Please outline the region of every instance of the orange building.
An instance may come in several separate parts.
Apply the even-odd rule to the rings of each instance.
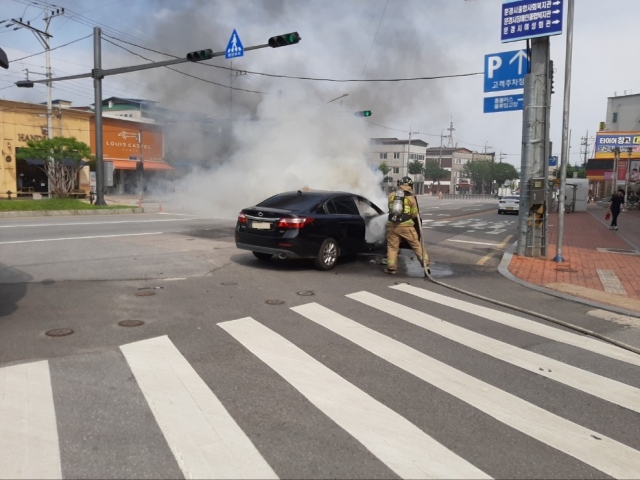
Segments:
[[[104,162],[112,162],[114,174],[113,183],[113,193],[138,193],[139,189],[137,173],[136,169],[139,161],[142,160],[144,171],[143,175],[145,187],[156,182],[161,182],[173,168],[164,161],[164,140],[162,126],[153,123],[121,119],[117,118],[103,117],[103,156]],[[95,120],[92,116],[90,120],[91,153],[95,154]],[[107,184],[112,183],[107,180]]]

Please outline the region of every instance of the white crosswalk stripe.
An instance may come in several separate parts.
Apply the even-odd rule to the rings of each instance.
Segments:
[[[282,402],[286,413],[292,401],[317,412],[299,432],[312,436],[322,433],[332,440],[338,431],[343,436],[339,446],[348,441],[377,462],[371,468],[395,473],[399,478],[492,478],[491,462],[481,464],[476,452],[460,447],[460,438],[481,438],[475,422],[466,427],[448,416],[443,424],[421,423],[409,409],[405,413],[401,395],[389,406],[384,395],[385,379],[395,371],[410,374],[405,376],[459,402],[458,406],[482,415],[484,422],[492,422],[541,446],[537,454],[553,452],[557,456],[616,478],[640,478],[640,451],[612,429],[600,433],[598,427],[581,425],[580,417],[563,418],[563,408],[551,411],[524,399],[517,388],[506,391],[389,336],[362,324],[359,319],[383,319],[450,340],[455,347],[480,353],[482,361],[504,364],[509,376],[515,369],[544,383],[554,401],[561,402],[568,386],[574,395],[597,399],[596,411],[622,413],[626,419],[640,418],[640,388],[493,338],[430,314],[434,305],[494,322],[503,328],[535,335],[581,349],[581,355],[600,356],[626,363],[625,369],[640,367],[640,357],[606,343],[512,314],[406,284],[392,285],[394,300],[365,291],[350,293],[333,310],[315,302],[292,307],[296,334],[269,328],[257,316],[216,323],[210,333],[236,351],[231,362],[190,364],[189,357],[166,335],[123,345],[104,360],[108,366],[118,360],[121,376],[135,382],[128,389],[143,412],[138,425],[152,425],[158,440],[149,454],[176,458],[171,468],[189,478],[276,478],[290,474],[279,470],[285,461],[298,462],[304,466],[307,453],[295,441],[283,448],[267,449],[263,431],[253,425],[262,417],[247,409],[261,407],[272,417],[269,401]],[[73,437],[59,412],[75,413],[74,406],[59,403],[61,370],[72,365],[51,359],[0,368],[0,478],[57,478],[82,476],[64,466],[70,460],[69,438],[84,438],[82,422],[91,422],[91,435],[103,435],[95,418],[77,418]],[[360,382],[342,371],[343,358],[326,359],[308,351],[298,335],[322,328],[327,339],[314,342],[317,349],[338,338],[350,355],[374,355],[390,369],[375,373],[375,383]],[[229,388],[244,396],[249,384],[219,383],[216,379],[252,372],[265,381],[251,392],[259,395],[271,383],[281,385],[269,392],[276,397],[245,405],[230,404]],[[327,470],[309,470],[308,477],[332,476],[332,456],[323,451],[317,453]],[[134,465],[122,470],[136,477],[150,476],[141,466]],[[210,337],[199,335],[196,341],[208,350]],[[419,413],[431,422],[436,417],[427,408]],[[349,471],[357,475],[359,464],[354,464]],[[411,308],[396,299],[405,296]],[[286,422],[282,427],[284,435],[290,435]],[[82,395],[73,396],[74,401],[86,401]],[[510,458],[510,452],[503,452],[502,462]],[[340,313],[341,308],[348,309],[350,318]],[[108,472],[96,471],[94,476],[107,476]],[[130,419],[126,407],[120,413]],[[74,367],[75,374],[87,367]],[[104,435],[118,437],[106,429]]]
[[[164,336],[126,345],[120,347],[127,360],[146,399],[178,463],[186,478],[278,478],[273,471],[217,398],[168,338]]]
[[[610,438],[569,421],[449,366],[395,340],[381,334],[315,303],[299,306],[293,310],[385,360],[469,404],[500,421],[609,475],[619,478],[638,478],[640,474],[640,452]]]
[[[0,369],[0,479],[62,478],[60,461],[59,444],[48,361],[40,361]]]
[[[590,337],[579,335],[509,313],[478,305],[459,299],[450,297],[406,284],[400,284],[391,288],[449,307],[502,324],[506,326],[528,332],[552,340],[574,346],[621,361],[640,366],[640,356],[610,344],[602,342]]]
[[[291,343],[251,318],[218,324],[226,331],[302,393],[306,398],[359,441],[402,478],[490,478],[484,473],[450,451],[406,420],[333,372]]]
[[[382,311],[473,349],[534,373],[554,380],[626,408],[640,413],[640,390],[616,381],[592,373],[544,356],[491,338],[397,303],[366,292],[359,292],[346,296],[364,304]]]

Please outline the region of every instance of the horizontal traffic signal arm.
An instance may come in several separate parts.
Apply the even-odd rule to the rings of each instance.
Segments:
[[[30,88],[37,84],[42,84],[85,78],[103,78],[103,77],[139,71],[191,62],[206,60],[216,57],[225,56],[226,51],[214,52],[210,49],[203,49],[188,53],[184,58],[178,58],[170,60],[155,62],[134,66],[109,69],[93,69],[92,72],[80,74],[41,80],[23,80],[16,82],[16,86]],[[302,39],[297,32],[292,32],[287,34],[271,37],[266,44],[247,47],[243,48],[245,52],[269,47],[275,48],[298,43]]]

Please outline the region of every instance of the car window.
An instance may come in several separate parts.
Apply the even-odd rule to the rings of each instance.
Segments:
[[[357,207],[352,197],[342,196],[344,197],[337,197],[332,200],[336,210],[336,214],[351,215],[360,215]]]
[[[364,217],[376,216],[380,214],[368,201],[360,197],[356,197],[356,205],[360,215]]]
[[[336,208],[331,200],[330,200],[325,203],[325,207],[328,214],[337,214],[337,212]]]
[[[257,206],[261,207],[278,209],[300,211],[310,211],[320,203],[320,199],[315,195],[299,195],[295,193],[291,194],[282,194],[276,195],[265,200],[258,204]]]

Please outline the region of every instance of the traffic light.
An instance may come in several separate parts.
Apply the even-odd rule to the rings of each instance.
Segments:
[[[199,61],[206,60],[213,58],[213,51],[210,49],[206,49],[202,50],[191,52],[187,54],[187,60],[195,62]]]
[[[368,117],[372,116],[372,112],[369,110],[364,110],[366,111],[362,111],[354,112],[354,116],[361,117]]]
[[[554,88],[554,64],[553,60],[550,60],[549,65],[550,88],[550,93],[553,94],[555,93]]]
[[[286,46],[299,43],[301,38],[297,32],[289,33],[272,37],[268,41],[268,45],[273,48],[277,48],[279,47]]]

